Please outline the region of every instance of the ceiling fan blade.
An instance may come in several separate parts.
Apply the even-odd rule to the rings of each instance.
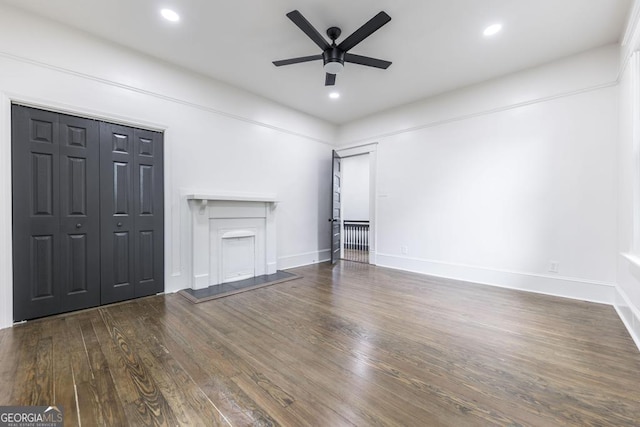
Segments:
[[[329,43],[325,39],[306,19],[298,10],[293,10],[285,15],[295,24],[313,41],[324,51],[330,47]]]
[[[318,55],[316,55],[301,57],[293,58],[282,60],[273,61],[274,66],[279,66],[288,65],[317,60],[323,59],[321,54]]]
[[[325,86],[331,86],[335,85],[336,77],[336,75],[334,74],[326,73],[325,84]]]
[[[353,63],[361,65],[379,68],[383,69],[387,69],[393,62],[378,59],[369,57],[346,53],[344,58],[345,62]]]
[[[375,16],[340,43],[337,47],[346,52],[351,49],[373,33],[391,20],[391,17],[383,11],[381,11]]]

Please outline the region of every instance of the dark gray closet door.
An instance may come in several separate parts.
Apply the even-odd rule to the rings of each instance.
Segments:
[[[101,275],[102,279],[101,294],[102,304],[134,298],[133,233],[133,129],[123,126],[100,123],[101,157],[100,173],[103,184],[100,191],[101,201],[101,248],[102,252]]]
[[[163,159],[163,135],[157,132],[135,129],[134,134],[134,230],[135,277],[135,297],[157,294],[164,291],[164,236]]]
[[[15,105],[12,109],[13,232],[14,320],[19,321],[92,306],[99,304],[99,277],[95,274],[99,261],[98,209],[91,200],[99,189],[97,172],[98,158],[98,128],[96,122]]]
[[[164,290],[163,269],[163,202],[162,135],[156,132],[144,131],[114,124],[100,123],[101,145],[101,212],[102,286],[101,295],[103,304],[154,294]]]
[[[69,116],[59,115],[60,191],[60,245],[61,284],[63,288],[62,311],[70,311],[100,305],[100,227],[99,192],[100,185],[99,172],[99,127],[97,121]]]

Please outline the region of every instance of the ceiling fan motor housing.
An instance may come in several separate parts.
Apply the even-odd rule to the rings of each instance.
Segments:
[[[341,64],[345,64],[344,63],[345,52],[337,47],[332,47],[327,49],[323,52],[323,62],[325,67],[329,63],[333,62],[337,62]]]
[[[322,57],[323,57],[324,69],[326,73],[334,75],[339,74],[343,70],[344,66],[345,51],[342,50],[335,46],[324,50]]]

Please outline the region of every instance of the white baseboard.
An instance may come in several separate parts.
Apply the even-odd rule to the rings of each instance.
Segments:
[[[615,309],[637,347],[640,351],[640,310],[631,303],[627,295],[619,286],[616,286],[616,293],[613,305]]]
[[[612,305],[615,299],[616,289],[615,284],[554,275],[547,275],[492,269],[488,268],[421,259],[378,253],[376,258],[378,266],[386,267],[440,277],[506,288],[521,290],[555,296]]]
[[[277,272],[277,262],[273,261],[275,262],[268,262],[266,265],[266,274],[271,275],[269,274],[273,274]]]
[[[209,275],[207,272],[206,274],[194,275],[193,278],[193,289],[204,289],[210,286],[210,280]]]
[[[278,269],[281,270],[299,267],[329,261],[331,257],[331,249],[326,249],[324,250],[284,256],[278,258]]]

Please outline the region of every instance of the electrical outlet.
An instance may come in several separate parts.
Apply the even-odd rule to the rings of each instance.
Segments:
[[[401,253],[405,255],[408,254],[408,247],[406,246],[401,246]]]
[[[559,269],[559,263],[556,261],[550,261],[549,266],[549,272],[556,273],[558,273]]]

